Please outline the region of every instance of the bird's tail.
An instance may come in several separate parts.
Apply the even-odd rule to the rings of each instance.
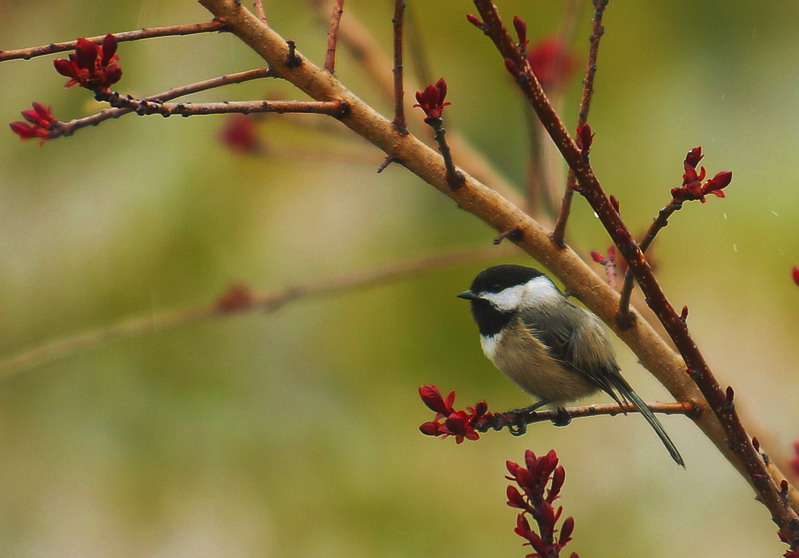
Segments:
[[[621,381],[615,386],[625,399],[627,399],[633,404],[652,427],[676,463],[681,466],[685,467],[684,461],[676,447],[665,431],[664,427],[644,401],[639,397],[628,383],[623,378],[619,377]]]

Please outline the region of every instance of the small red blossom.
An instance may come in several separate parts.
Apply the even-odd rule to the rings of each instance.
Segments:
[[[590,258],[596,263],[601,265],[605,268],[608,280],[608,283],[611,288],[616,288],[617,267],[616,256],[616,247],[612,245],[608,247],[607,256],[595,250],[590,251]]]
[[[703,166],[697,172],[697,166],[703,157],[700,145],[689,150],[684,161],[684,169],[682,186],[670,189],[673,200],[678,203],[691,200],[699,200],[703,203],[707,202],[705,197],[712,194],[720,198],[726,197],[723,191],[732,181],[732,171],[721,171],[703,184],[707,174]]]
[[[38,102],[34,101],[32,104],[32,109],[25,110],[20,113],[27,122],[18,121],[10,123],[10,127],[14,133],[20,136],[21,141],[36,138],[40,140],[40,145],[49,138],[50,130],[51,125],[58,121],[52,114],[51,108]]]
[[[245,309],[251,307],[255,302],[255,296],[252,290],[247,284],[233,284],[228,290],[218,297],[215,303],[216,309],[221,312],[231,312]]]
[[[488,407],[486,401],[480,401],[473,407],[468,407],[464,410],[457,410],[453,407],[455,392],[451,392],[444,398],[436,386],[429,385],[419,387],[419,393],[422,400],[427,407],[436,413],[435,420],[423,423],[419,428],[424,435],[443,437],[454,436],[458,445],[466,439],[473,441],[479,439],[479,434],[474,427],[482,420],[490,419],[493,415],[488,412]]]
[[[527,25],[525,21],[517,16],[513,16],[513,25],[515,30],[517,34],[518,39],[517,48],[524,54],[529,43],[529,41],[527,38]]]
[[[121,79],[122,69],[115,63],[119,58],[116,53],[117,47],[117,41],[113,34],[108,33],[104,38],[101,46],[94,43],[85,38],[79,38],[76,44],[75,53],[69,55],[69,59],[58,59],[54,61],[54,66],[58,73],[69,78],[64,87],[70,87],[77,84],[92,91],[105,91]]]
[[[572,517],[567,518],[561,523],[559,537],[557,524],[562,514],[562,507],[554,508],[553,503],[559,496],[565,480],[565,469],[558,465],[558,457],[554,450],[538,458],[532,451],[526,450],[524,466],[510,461],[505,464],[511,476],[505,477],[515,483],[518,487],[511,485],[506,488],[507,506],[522,510],[518,515],[514,532],[526,540],[525,544],[530,546],[537,552],[527,555],[527,558],[557,558],[565,545],[572,540],[574,521]],[[532,526],[527,515],[536,522],[537,530]],[[577,558],[576,553],[572,553],[571,558]]]
[[[440,78],[435,84],[427,85],[423,91],[418,91],[415,95],[418,103],[413,105],[422,109],[426,116],[424,120],[429,125],[434,122],[440,120],[445,107],[452,103],[444,100],[447,94],[447,85],[444,78]]]
[[[573,76],[577,66],[577,57],[564,44],[559,38],[551,37],[536,42],[527,54],[528,61],[536,77],[546,91],[562,86],[567,80]]]
[[[792,271],[792,278],[796,285],[799,286],[799,266],[793,266]]]
[[[482,31],[485,29],[483,21],[473,14],[470,13],[466,14],[467,21]]]
[[[576,139],[576,144],[581,151],[584,159],[588,157],[595,133],[593,134],[590,127],[587,123],[577,128]]]
[[[789,465],[791,469],[796,476],[799,476],[799,441],[793,443],[793,447],[795,455],[789,461]]]
[[[799,550],[788,550],[782,555],[786,558],[799,558]],[[781,531],[777,532],[780,541],[786,544],[791,544],[791,542],[787,536]]]
[[[220,140],[231,150],[243,153],[258,154],[264,151],[263,147],[257,136],[255,123],[252,116],[243,114],[231,114],[226,117],[225,122],[219,134]]]
[[[596,263],[604,265],[606,261],[606,260],[605,256],[600,253],[596,251],[592,250],[591,252],[590,250],[590,255],[593,261]]]

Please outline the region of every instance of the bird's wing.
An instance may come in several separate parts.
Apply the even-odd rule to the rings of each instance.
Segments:
[[[615,378],[619,376],[619,368],[613,356],[613,349],[607,333],[597,318],[583,309],[567,301],[567,305],[561,305],[558,309],[558,314],[564,312],[587,313],[588,321],[582,315],[571,319],[554,319],[551,310],[547,307],[524,311],[524,323],[546,345],[550,355],[572,370],[584,376],[620,404],[627,399],[622,391],[621,399],[614,389],[617,385]],[[582,323],[581,329],[575,330],[567,324]],[[597,349],[603,351],[601,359],[596,353]]]

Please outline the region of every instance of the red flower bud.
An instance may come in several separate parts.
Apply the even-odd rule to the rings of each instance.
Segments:
[[[513,25],[517,35],[518,39],[518,48],[523,52],[525,51],[527,46],[530,43],[527,39],[527,26],[526,22],[517,16],[513,16]]]

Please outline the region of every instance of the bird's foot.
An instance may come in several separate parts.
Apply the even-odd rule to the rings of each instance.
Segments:
[[[569,425],[572,419],[571,414],[563,407],[558,407],[556,410],[556,416],[552,420],[553,425],[561,427]]]

